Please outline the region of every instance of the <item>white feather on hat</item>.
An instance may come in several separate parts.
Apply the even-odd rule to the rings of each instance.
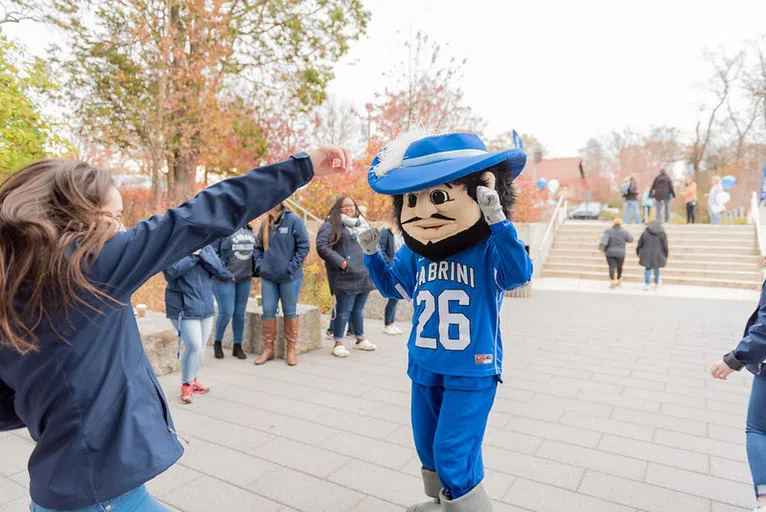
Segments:
[[[416,126],[407,131],[401,132],[380,151],[378,155],[379,162],[374,169],[376,176],[380,177],[384,176],[392,170],[402,166],[403,161],[406,151],[411,144],[416,141],[431,136],[438,135],[432,128],[418,123]]]

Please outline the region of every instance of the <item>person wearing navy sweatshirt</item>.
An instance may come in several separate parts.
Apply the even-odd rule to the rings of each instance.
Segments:
[[[286,198],[314,177],[346,171],[351,161],[349,151],[327,145],[309,154],[300,153],[285,161],[252,170],[245,175],[220,182],[199,192],[195,198],[126,230],[121,223],[122,200],[108,173],[80,161],[43,160],[15,172],[0,185],[0,354],[0,431],[26,428],[36,444],[28,464],[33,511],[84,509],[113,512],[166,510],[147,493],[144,484],[173,465],[183,453],[164,393],[143,350],[130,296],[153,275],[216,240],[230,234]]]
[[[755,512],[766,512],[766,406],[766,360],[766,282],[762,288],[759,304],[746,323],[743,337],[735,349],[725,355],[711,369],[712,377],[725,381],[729,375],[744,368],[754,374],[746,422],[746,443],[747,455],[753,481],[757,505]]]
[[[167,282],[165,296],[166,314],[184,342],[185,348],[181,361],[181,404],[192,404],[194,394],[207,394],[210,390],[199,381],[198,375],[204,355],[204,349],[212,331],[214,311],[212,277],[225,281],[234,281],[234,276],[221,261],[211,246],[206,246],[165,269],[163,273]]]
[[[286,343],[286,363],[291,366],[297,365],[297,346],[299,334],[299,320],[297,312],[297,304],[303,281],[302,265],[310,250],[310,240],[303,220],[286,207],[284,203],[280,203],[267,214],[259,230],[254,252],[256,273],[261,279],[262,303],[263,308],[262,331],[264,350],[255,361],[255,365],[261,365],[274,358],[274,347],[277,331],[276,317],[278,304],[281,300],[284,317],[284,332]]]

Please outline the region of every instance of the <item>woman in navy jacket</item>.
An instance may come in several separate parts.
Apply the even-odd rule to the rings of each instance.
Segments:
[[[204,355],[204,349],[212,331],[214,311],[212,277],[225,281],[234,281],[234,276],[221,261],[210,245],[183,258],[163,271],[167,284],[165,294],[166,314],[184,342],[185,348],[181,363],[181,404],[189,404],[193,402],[193,394],[206,394],[210,389],[199,382],[198,374]]]
[[[713,366],[711,372],[713,377],[725,381],[729,375],[744,368],[754,374],[746,422],[746,442],[747,454],[758,505],[755,512],[766,512],[766,406],[766,358],[766,284],[762,289],[759,305],[747,322],[743,338],[734,350],[725,355],[721,360]]]
[[[260,365],[274,358],[274,344],[277,332],[276,317],[278,303],[281,299],[284,316],[284,331],[286,342],[286,357],[288,365],[294,366],[298,363],[296,351],[299,333],[299,321],[297,313],[297,304],[303,281],[302,265],[310,250],[310,242],[304,221],[281,203],[269,212],[260,227],[254,254],[257,275],[261,278],[261,287],[263,311],[262,331],[264,343],[264,352],[256,359],[255,364]]]
[[[201,191],[194,199],[125,231],[120,220],[122,201],[108,174],[83,162],[55,160],[37,162],[11,175],[0,187],[0,345],[0,431],[26,427],[36,444],[28,465],[33,509],[68,510],[96,506],[98,510],[165,510],[148,495],[143,484],[169,468],[183,454],[164,395],[144,351],[130,301],[132,293],[156,273],[259,216],[316,176],[347,170],[351,160],[348,150],[327,146],[308,154],[300,153],[286,161],[259,168]]]

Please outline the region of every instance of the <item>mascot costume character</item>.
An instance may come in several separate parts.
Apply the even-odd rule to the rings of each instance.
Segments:
[[[368,182],[376,192],[393,196],[393,212],[406,242],[389,266],[378,250],[379,232],[374,227],[360,234],[359,242],[366,255],[365,262],[376,287],[385,297],[412,300],[415,309],[408,346],[408,375],[412,381],[411,414],[415,446],[421,462],[425,493],[432,501],[411,506],[408,512],[491,512],[492,504],[482,484],[484,474],[481,447],[486,425],[501,376],[503,350],[501,341],[499,313],[505,292],[526,284],[532,277],[533,265],[509,218],[514,200],[512,181],[523,169],[527,158],[514,131],[515,149],[489,152],[478,136],[466,133],[435,135],[416,131],[402,135],[382,149],[373,161],[368,173]]]

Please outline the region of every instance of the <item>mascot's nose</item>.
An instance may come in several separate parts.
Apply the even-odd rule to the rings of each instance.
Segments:
[[[415,209],[415,215],[420,218],[423,219],[430,217],[438,211],[433,203],[429,200],[428,196],[425,191],[421,191],[418,195],[417,203]]]

